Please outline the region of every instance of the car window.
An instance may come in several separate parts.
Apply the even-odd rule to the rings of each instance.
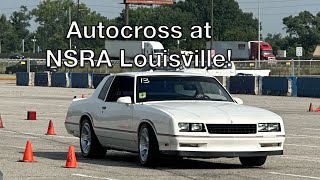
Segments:
[[[214,78],[208,77],[186,76],[152,76],[148,77],[137,77],[137,102],[155,101],[178,100],[196,100],[219,101],[225,101],[234,102],[230,96],[226,91]]]
[[[133,102],[134,94],[134,79],[133,77],[121,76],[116,76],[114,80],[108,93],[106,100],[106,102],[116,102],[118,98],[126,96],[130,96]]]
[[[113,76],[109,77],[108,79],[105,83],[100,92],[98,98],[104,101],[107,93],[112,82],[114,78]]]

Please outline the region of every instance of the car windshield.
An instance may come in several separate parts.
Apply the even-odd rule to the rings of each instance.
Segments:
[[[137,77],[137,102],[158,101],[183,100],[195,100],[218,101],[225,101],[234,102],[230,96],[226,91],[214,78],[197,76],[150,76],[148,77]]]
[[[261,54],[266,55],[274,53],[270,50],[266,50],[261,52],[263,53]]]

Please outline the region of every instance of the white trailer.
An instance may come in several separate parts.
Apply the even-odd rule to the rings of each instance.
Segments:
[[[105,49],[107,50],[109,57],[117,59],[119,59],[120,55],[120,50],[125,50],[125,58],[128,59],[132,59],[139,54],[143,54],[147,56],[151,54],[156,55],[158,54],[163,55],[164,51],[164,47],[163,46],[160,42],[154,41],[141,41],[121,40],[106,40],[105,43]]]

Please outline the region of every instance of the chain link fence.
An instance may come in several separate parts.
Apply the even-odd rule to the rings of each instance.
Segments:
[[[7,71],[7,67],[15,66],[16,65],[22,62],[19,61],[21,60],[14,60],[0,59],[0,74],[11,74],[11,72],[7,72],[6,69]]]
[[[260,61],[260,69],[267,69],[271,70],[271,74],[274,76],[313,76],[320,75],[320,60],[275,60],[271,61]],[[236,69],[247,70],[259,69],[258,66],[258,62],[256,61],[234,61],[234,63],[236,67]]]
[[[113,67],[109,68],[106,64],[102,64],[99,68],[92,68],[90,67],[90,63],[86,62],[84,67],[82,68],[78,66],[74,68],[68,68],[64,65],[63,64],[61,68],[57,68],[51,67],[50,71],[65,72],[85,72],[89,73],[106,74],[123,72],[136,70],[139,69],[135,67],[131,68],[120,68],[118,61],[113,61],[112,63]],[[0,74],[12,74],[16,72],[26,72],[27,70],[27,65],[28,59],[0,59]],[[34,71],[39,72],[43,71],[44,69],[48,69],[45,71],[49,71],[49,70],[49,68],[45,68],[46,64],[46,60],[44,59],[29,59],[30,61],[31,66],[38,66],[38,68],[31,67],[31,71],[34,72]],[[42,69],[39,71],[35,70],[37,69]]]
[[[320,60],[276,60],[272,61],[260,61],[260,69],[267,69],[271,70],[271,74],[274,76],[311,76],[320,75]],[[109,68],[106,64],[102,64],[100,68],[91,68],[89,63],[86,63],[84,68],[79,67],[71,68],[67,68],[63,66],[54,70],[61,72],[83,72],[103,74],[115,73],[122,72],[139,70],[135,67],[131,68],[120,68],[119,64],[113,61],[113,68]],[[16,73],[11,71],[9,67],[16,66],[14,67],[20,66],[20,70],[22,65],[26,65],[26,60],[0,59],[0,74],[5,74]],[[237,70],[249,70],[258,69],[258,61],[233,61],[235,65]],[[46,61],[43,59],[30,59],[30,61],[37,61],[37,65],[45,66]],[[25,67],[22,71],[26,71]],[[31,65],[36,63],[31,63]]]

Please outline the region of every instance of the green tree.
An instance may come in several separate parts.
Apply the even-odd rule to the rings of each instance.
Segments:
[[[17,44],[18,40],[18,36],[14,28],[10,22],[6,17],[5,15],[1,15],[0,18],[0,38],[2,49],[2,53],[6,53],[15,52],[19,49],[19,44]]]
[[[212,0],[187,0],[184,2],[180,2],[176,5],[183,10],[192,13],[195,18],[197,18],[197,22],[199,25],[203,25],[207,22],[211,22],[211,15],[213,11],[213,39],[217,41],[232,40],[237,40],[241,39],[241,37],[252,40],[256,40],[257,38],[258,31],[257,27],[258,23],[257,19],[254,19],[252,13],[244,13],[240,8],[238,3],[234,0],[214,0],[212,9]],[[232,34],[234,38],[229,38],[231,37],[227,36]],[[238,35],[233,32],[238,31]]]
[[[310,56],[314,50],[316,46],[320,41],[320,12],[316,15],[314,15],[308,11],[300,12],[298,16],[293,16],[285,17],[283,20],[283,24],[286,26],[285,29],[288,34],[289,39],[293,42],[298,46],[302,46],[306,52],[306,56]],[[293,43],[290,44],[291,49],[293,47]]]
[[[20,9],[20,11],[17,11],[13,12],[11,16],[10,15],[10,20],[12,24],[15,29],[16,33],[17,33],[19,38],[23,38],[29,35],[29,30],[27,29],[31,26],[30,25],[31,16],[26,6],[21,6]]]
[[[271,34],[269,33],[265,39],[265,41],[269,43],[273,48],[273,49],[276,53],[279,50],[287,50],[288,46],[289,48],[288,40],[287,38],[283,38],[281,33],[275,34]]]
[[[36,37],[40,45],[45,49],[57,50],[58,49],[69,49],[69,40],[65,38],[67,33],[69,29],[69,7],[71,7],[72,17],[70,18],[74,21],[78,21],[79,26],[88,25],[95,25],[99,22],[103,22],[107,25],[108,20],[100,14],[90,10],[85,4],[80,4],[80,8],[74,4],[74,0],[47,0],[40,2],[37,8],[33,9],[31,14],[35,17],[35,21],[40,24],[36,32]],[[95,49],[103,47],[104,41],[99,39],[89,40],[73,38],[73,46],[77,46],[77,49],[82,49],[86,48]]]
[[[30,36],[30,32],[28,29],[30,26],[31,15],[26,6],[21,6],[19,11],[14,11],[10,17],[10,22],[12,25],[17,36],[17,38],[14,42],[19,48],[22,53],[22,41],[24,38],[25,42],[25,51],[31,50],[33,45],[32,44],[31,39],[33,38]]]
[[[152,8],[138,8],[130,11],[130,19],[129,23],[131,26],[138,25],[146,26],[151,25],[157,27],[164,25],[170,26],[177,25],[182,27],[184,36],[180,39],[186,39],[185,41],[181,41],[180,49],[193,50],[206,48],[206,42],[210,39],[191,39],[190,34],[190,28],[195,25],[204,26],[208,21],[211,25],[211,14],[212,10],[211,5],[211,0],[187,0],[184,2],[179,2],[174,5],[168,5]],[[250,40],[257,40],[257,26],[258,22],[251,13],[243,13],[238,4],[235,0],[214,0],[213,15],[214,15],[213,22],[213,40],[241,40],[245,41]],[[171,38],[163,39],[155,38],[155,40],[162,42],[166,49],[176,50],[177,46],[177,40]],[[114,20],[115,24],[122,27],[124,24],[124,12],[119,17]],[[142,41],[144,38],[140,38]]]

